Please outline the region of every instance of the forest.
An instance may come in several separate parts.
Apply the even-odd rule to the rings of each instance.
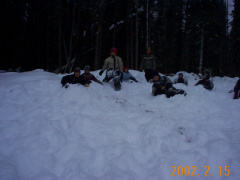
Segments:
[[[229,13],[228,0],[50,0],[2,0],[0,3],[0,11],[1,31],[0,35],[1,43],[0,49],[1,55],[0,70],[15,71],[18,67],[23,71],[28,71],[36,69],[43,69],[46,71],[57,73],[70,73],[74,67],[79,67],[83,69],[85,65],[90,65],[94,71],[101,68],[105,59],[109,56],[109,52],[112,47],[116,47],[118,51],[118,55],[122,57],[124,65],[128,66],[132,69],[139,70],[142,55],[146,54],[146,49],[150,46],[157,61],[157,70],[162,73],[168,74],[183,71],[198,73],[204,73],[204,71],[211,71],[213,75],[224,76],[240,76],[240,0],[234,0],[234,6],[232,12]],[[233,19],[229,20],[228,14],[231,14]]]

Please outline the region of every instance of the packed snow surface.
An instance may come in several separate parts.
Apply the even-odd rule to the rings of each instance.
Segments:
[[[152,84],[145,81],[143,72],[129,70],[140,83],[123,83],[121,91],[115,91],[111,83],[106,83],[102,85],[92,82],[88,88],[81,85],[70,85],[68,89],[62,88],[60,82],[63,75],[58,75],[38,70],[20,73],[0,73],[0,180],[92,180],[96,179],[107,180],[183,180],[187,179],[192,180],[212,179],[221,180],[235,180],[240,179],[240,99],[233,100],[233,94],[228,93],[234,86],[238,78],[221,77],[213,77],[215,87],[211,92],[200,86],[193,86],[199,80],[195,74],[183,72],[184,77],[188,79],[189,85],[178,84],[173,86],[187,91],[187,96],[178,95],[168,99],[164,95],[153,97],[151,93]],[[187,170],[189,165],[190,171],[189,177],[182,173],[181,166]],[[98,70],[92,73],[102,80],[104,76],[98,77]],[[225,166],[230,171],[230,175],[226,176]],[[173,80],[177,75],[169,78]],[[197,166],[195,172],[193,166]],[[221,165],[221,177],[219,170]],[[177,167],[175,172],[173,166]]]

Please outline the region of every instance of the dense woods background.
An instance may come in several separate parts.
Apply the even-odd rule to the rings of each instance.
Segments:
[[[58,73],[70,72],[74,67],[78,66],[82,68],[88,64],[94,69],[99,69],[103,65],[104,59],[108,57],[110,48],[115,47],[118,49],[118,55],[122,57],[124,64],[133,69],[139,69],[141,61],[141,55],[144,55],[147,47],[151,47],[154,55],[157,57],[157,67],[160,72],[165,73],[174,73],[180,70],[191,72],[201,72],[207,69],[211,69],[215,75],[227,75],[232,76],[239,75],[240,71],[240,0],[234,0],[234,9],[232,13],[233,20],[230,22],[231,28],[229,27],[228,18],[228,4],[227,0],[50,0],[2,0],[0,3],[0,13],[1,31],[0,35],[1,43],[0,47],[1,57],[0,69],[8,70],[10,68],[15,69],[20,66],[23,70],[31,70],[39,68]]]

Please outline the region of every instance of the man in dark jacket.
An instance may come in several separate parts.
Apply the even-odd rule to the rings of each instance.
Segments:
[[[234,99],[238,99],[240,96],[240,79],[239,79],[236,84],[234,88]]]
[[[81,84],[85,86],[85,87],[89,87],[90,82],[91,83],[88,79],[87,81],[82,75],[79,74],[81,73],[80,68],[75,68],[74,73],[73,75],[68,75],[63,77],[61,81],[62,86],[65,86],[63,87],[68,88],[69,86],[69,84]]]
[[[90,73],[91,69],[89,65],[88,65],[84,67],[84,71],[85,71],[82,75],[85,79],[91,81],[91,80],[103,85],[103,83],[97,79],[94,75]]]
[[[153,77],[153,72],[156,67],[155,57],[153,56],[151,52],[151,48],[149,48],[151,47],[147,48],[147,55],[142,56],[142,60],[140,69],[141,71],[144,70],[145,74],[145,78],[148,83],[149,81],[149,80],[153,78],[152,75]]]
[[[202,80],[200,80],[194,85],[196,86],[200,84],[203,85],[204,88],[210,90],[212,90],[214,87],[214,85],[212,81],[210,79],[209,81],[210,75],[209,74],[205,74]]]
[[[166,94],[167,98],[169,98],[177,94],[182,94],[186,95],[186,93],[185,91],[180,89],[176,89],[176,88],[172,86],[172,82],[168,77],[164,76],[160,76],[159,73],[155,73],[154,71],[153,78],[153,83],[154,83],[152,87],[152,95],[155,96],[163,94]]]

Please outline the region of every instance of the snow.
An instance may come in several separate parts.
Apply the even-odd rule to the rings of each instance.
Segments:
[[[61,87],[60,81],[63,76],[39,70],[34,71],[21,73],[9,72],[0,74],[0,180],[19,179],[30,180],[34,179],[55,180],[77,180],[81,179],[88,180],[96,179],[105,180],[119,179],[144,180],[165,180],[206,179],[235,180],[240,178],[240,114],[239,107],[240,99],[232,100],[233,94],[228,93],[234,86],[238,78],[221,77],[214,77],[215,88],[210,92],[201,86],[194,86],[198,79],[195,74],[183,72],[188,79],[189,85],[178,84],[174,86],[187,91],[188,96],[178,95],[168,99],[164,95],[153,97],[151,93],[151,85],[144,80],[144,72],[129,70],[140,83],[122,83],[122,91],[114,91],[111,83],[102,85],[92,82],[89,88],[79,85],[72,85],[67,89]],[[179,176],[176,169],[172,177],[173,170],[172,166],[192,167],[196,166],[195,176]],[[225,176],[225,166],[229,166],[230,176]],[[205,166],[211,167],[207,174],[211,177],[205,176],[206,171]],[[222,166],[222,176],[219,175],[219,166]],[[101,81],[105,76],[98,77]],[[92,73],[98,76],[98,71]],[[177,75],[169,78],[173,80]]]

